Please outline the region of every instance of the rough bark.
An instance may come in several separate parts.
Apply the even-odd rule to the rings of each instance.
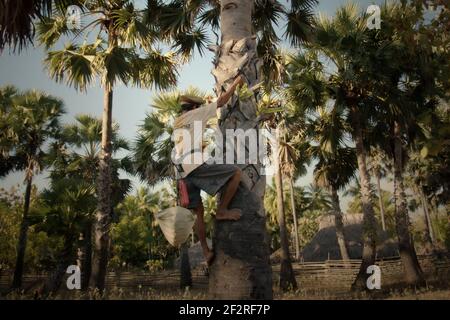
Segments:
[[[104,106],[103,113],[101,153],[99,164],[99,172],[97,193],[98,197],[98,205],[95,217],[94,233],[95,241],[94,255],[93,262],[91,280],[91,286],[101,291],[104,289],[107,268],[109,247],[110,243],[110,236],[109,236],[111,220],[111,164],[112,148],[111,144],[112,132],[112,112],[113,92],[109,89],[105,89],[104,98]]]
[[[192,277],[190,264],[189,255],[189,247],[187,243],[187,242],[183,244],[182,244],[180,248],[180,287],[181,289],[185,289],[187,287],[192,287]]]
[[[292,178],[289,178],[290,194],[291,205],[292,211],[293,221],[294,231],[295,251],[295,255],[297,262],[300,258],[300,244],[298,230],[298,224],[296,210],[294,192],[294,186]]]
[[[23,216],[20,228],[17,250],[17,254],[15,267],[12,285],[12,288],[16,289],[22,287],[22,279],[23,275],[25,254],[27,242],[27,237],[29,225],[28,216],[29,212],[31,195],[32,185],[32,179],[31,177],[27,179],[27,183],[24,198]]]
[[[277,194],[277,198],[278,222],[280,230],[281,258],[281,264],[279,285],[281,290],[286,291],[290,289],[297,289],[297,284],[293,270],[290,255],[289,249],[289,245],[287,233],[287,229],[285,219],[285,212],[283,190],[283,182],[281,172],[278,164],[275,178],[276,190]]]
[[[342,260],[346,261],[350,260],[346,244],[344,232],[343,215],[340,206],[340,202],[338,193],[335,187],[331,187],[331,192],[333,209],[335,218],[336,235],[339,248]]]
[[[366,151],[364,146],[361,122],[357,107],[351,107],[352,119],[356,149],[357,160],[360,178],[363,219],[363,243],[362,262],[357,276],[352,286],[352,290],[361,291],[367,289],[367,280],[369,276],[367,273],[367,268],[371,265],[375,265],[376,253],[376,223],[371,194],[370,178],[367,167]]]
[[[265,177],[261,175],[260,164],[242,165],[243,179],[231,204],[231,208],[241,208],[242,216],[238,222],[222,221],[216,221],[213,242],[215,257],[214,261],[210,268],[209,293],[212,299],[272,299],[272,272],[270,264],[270,255],[268,238],[265,226],[266,219],[263,204],[263,199],[265,188]],[[219,95],[227,89],[239,72],[243,74],[247,80],[248,85],[252,86],[260,82],[258,68],[259,63],[256,54],[256,39],[252,34],[252,19],[253,1],[243,0],[221,0],[221,21],[222,39],[220,47],[214,48],[216,55],[213,73],[216,80],[216,94]],[[223,133],[227,129],[245,128],[255,127],[254,122],[256,118],[256,98],[252,98],[247,101],[238,101],[235,96],[228,105],[229,113],[221,118],[219,123]]]
[[[407,284],[417,286],[424,285],[425,281],[417,257],[410,229],[410,222],[408,213],[407,204],[403,181],[403,149],[401,137],[401,129],[399,124],[395,121],[394,130],[395,139],[394,160],[394,188],[395,210],[396,231],[397,231],[399,251],[400,255],[405,271],[405,279]]]
[[[427,245],[427,250],[433,251],[434,249],[435,238],[431,221],[427,199],[423,191],[423,187],[420,183],[418,190],[422,205],[424,213],[425,221],[425,241]]]
[[[82,273],[82,278],[81,282],[82,290],[87,290],[89,286],[89,282],[91,274],[92,268],[92,223],[88,222],[84,230],[80,235],[79,241],[80,245],[77,252],[77,263]]]
[[[382,197],[381,181],[381,177],[379,173],[376,173],[377,187],[378,197],[380,210],[381,220],[382,230],[385,231],[386,231],[385,217],[385,211],[383,202]]]

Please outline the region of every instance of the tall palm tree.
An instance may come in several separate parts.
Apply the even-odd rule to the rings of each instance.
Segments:
[[[309,146],[307,142],[303,141],[296,143],[292,142],[285,145],[281,144],[281,148],[286,150],[282,153],[288,156],[280,159],[283,174],[288,179],[290,202],[290,207],[292,212],[295,247],[295,257],[297,261],[300,259],[300,245],[298,225],[297,208],[295,197],[295,182],[300,177],[306,174],[310,159],[306,151]],[[294,153],[292,147],[296,149]]]
[[[63,102],[59,99],[42,92],[36,91],[30,91],[21,93],[15,90],[11,96],[7,106],[3,105],[2,116],[6,117],[8,125],[8,129],[2,135],[2,154],[11,164],[12,171],[25,171],[25,176],[24,180],[26,187],[24,198],[22,222],[20,227],[15,270],[12,284],[13,288],[20,288],[22,284],[22,278],[24,266],[24,260],[27,241],[27,235],[29,224],[28,216],[30,207],[30,200],[34,176],[40,172],[46,165],[45,160],[46,155],[44,148],[51,140],[56,138],[60,129],[59,119],[64,112]]]
[[[305,39],[310,30],[311,9],[318,2],[314,0],[291,1],[288,9],[278,1],[262,1],[234,0],[217,1],[213,0],[194,1],[172,0],[161,15],[167,26],[166,32],[181,34],[177,45],[180,50],[189,52],[189,47],[199,46],[202,42],[200,38],[202,28],[210,25],[215,33],[220,27],[221,39],[217,39],[217,45],[210,48],[216,53],[213,72],[216,82],[215,93],[219,96],[228,89],[234,78],[240,73],[245,76],[248,87],[253,87],[264,80],[263,74],[270,75],[278,65],[274,50],[278,40],[274,26],[283,16],[288,18],[286,35],[295,43]],[[265,231],[263,200],[265,181],[259,174],[261,166],[250,165],[243,168],[244,176],[248,176],[250,191],[240,187],[232,205],[243,210],[243,218],[236,223],[217,222],[214,243],[216,258],[211,268],[210,277],[210,296],[214,298],[267,298],[272,298],[271,270],[269,265],[267,239]],[[255,128],[257,97],[250,97],[245,101],[232,100],[227,107],[234,107],[220,122],[221,128]],[[229,239],[228,234],[236,234],[235,238]],[[251,249],[247,243],[252,243]]]
[[[335,217],[336,234],[342,260],[350,260],[344,234],[343,215],[340,206],[338,191],[347,186],[354,177],[356,169],[356,157],[353,149],[349,148],[344,144],[346,127],[341,110],[337,110],[331,109],[331,111],[322,108],[319,109],[317,118],[311,124],[311,137],[315,143],[311,146],[309,151],[314,158],[318,161],[314,173],[315,180],[318,185],[328,188],[331,196],[334,215]]]
[[[288,122],[288,118],[295,108],[287,103],[283,109],[277,106],[284,105],[283,101],[276,96],[279,89],[274,86],[268,88],[266,87],[266,91],[263,95],[259,105],[257,109],[273,112],[278,109],[282,109],[283,113],[277,115],[267,126],[276,130],[275,139],[270,145],[272,149],[272,158],[275,168],[274,180],[277,197],[277,217],[281,250],[281,260],[280,279],[279,284],[281,289],[285,291],[289,289],[297,289],[297,284],[292,266],[291,257],[289,246],[286,218],[285,201],[283,178],[289,179],[289,185],[293,187],[293,177],[297,174],[296,165],[299,162],[293,141],[299,135],[293,134],[300,126],[293,121]],[[296,215],[294,194],[291,189],[291,207],[293,216],[294,232],[296,246],[297,258],[299,255],[299,242],[297,226],[297,219]],[[272,92],[271,96],[268,92]]]
[[[346,186],[352,178],[356,169],[353,151],[345,146],[346,135],[350,128],[345,122],[345,110],[334,102],[330,102],[330,96],[326,89],[327,83],[324,67],[319,59],[317,51],[309,50],[290,57],[289,63],[287,68],[288,78],[287,92],[289,96],[305,114],[310,115],[310,119],[307,120],[308,137],[313,143],[308,149],[309,154],[318,161],[315,171],[315,178],[318,185],[328,188],[333,200],[333,211],[335,215],[336,233],[342,257],[345,261],[349,259],[344,237],[342,215],[339,202],[338,190]]]
[[[321,16],[316,22],[316,29],[315,40],[312,45],[313,49],[317,50],[323,59],[331,63],[330,74],[327,78],[327,91],[335,101],[336,106],[345,110],[351,129],[350,133],[355,144],[357,161],[360,179],[364,229],[363,238],[364,243],[362,261],[359,272],[352,286],[353,290],[366,290],[367,268],[375,263],[376,249],[376,222],[373,201],[371,197],[370,175],[367,166],[367,129],[370,128],[371,118],[375,113],[374,108],[382,99],[373,92],[374,83],[380,78],[380,66],[388,68],[392,53],[389,42],[382,43],[377,39],[373,30],[367,30],[366,16],[360,14],[357,5],[349,4],[337,10],[335,17],[331,19]],[[378,50],[378,47],[383,47],[383,50]]]
[[[289,289],[297,290],[297,284],[290,257],[288,235],[286,223],[284,200],[283,177],[282,164],[284,164],[284,172],[289,171],[288,166],[291,163],[294,156],[293,148],[284,141],[282,141],[282,135],[284,135],[278,127],[276,135],[276,145],[274,146],[275,168],[275,183],[277,195],[278,222],[280,234],[281,253],[281,259],[280,280],[279,284],[281,289],[285,291]]]
[[[99,79],[104,93],[103,117],[102,122],[102,137],[97,190],[98,196],[98,208],[95,221],[95,245],[92,278],[92,285],[100,290],[104,288],[108,256],[111,202],[112,111],[114,86],[119,82],[140,86],[165,88],[175,84],[176,80],[175,64],[171,53],[163,54],[154,48],[155,43],[161,40],[156,28],[149,28],[143,21],[143,13],[136,8],[133,1],[124,0],[110,1],[87,1],[85,9],[89,11],[88,18],[92,21],[76,34],[88,38],[89,33],[97,35],[92,43],[85,42],[81,44],[71,43],[61,50],[49,51],[45,60],[46,65],[52,78],[58,81],[63,81],[77,89],[85,90],[95,79]],[[57,15],[46,19],[38,26],[39,40],[48,49],[55,46],[58,39],[72,32],[65,23],[64,12],[59,11]]]
[[[277,102],[277,105],[283,105],[282,119],[280,127],[283,131],[278,142],[280,167],[282,175],[288,179],[289,186],[290,204],[293,220],[293,227],[295,246],[295,257],[297,261],[300,257],[300,246],[295,195],[294,181],[306,174],[308,165],[310,164],[310,158],[307,151],[309,147],[309,143],[306,136],[306,118],[303,110],[299,108],[297,101],[290,101],[289,93],[284,89],[277,88],[283,100]],[[285,56],[285,62],[286,66],[290,56]],[[283,77],[287,76],[286,68],[285,66]]]
[[[391,49],[395,54],[396,59],[391,59],[390,69],[380,70],[385,73],[385,81],[379,83],[379,89],[375,86],[380,95],[384,93],[386,104],[379,103],[384,107],[381,113],[385,122],[379,121],[378,128],[385,128],[386,138],[382,144],[387,153],[393,160],[394,182],[395,217],[400,256],[405,269],[405,278],[408,285],[419,286],[424,285],[425,281],[421,267],[418,261],[411,231],[404,181],[404,169],[407,163],[408,152],[422,133],[422,118],[426,115],[432,114],[437,105],[438,96],[445,96],[440,79],[441,55],[433,52],[432,46],[427,40],[417,41],[411,45],[410,38],[420,36],[421,28],[417,29],[417,24],[422,24],[422,17],[417,15],[417,9],[404,3],[400,5],[384,6],[385,25],[389,27],[380,33],[377,38],[393,44]]]

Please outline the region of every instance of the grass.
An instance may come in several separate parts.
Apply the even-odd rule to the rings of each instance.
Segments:
[[[437,288],[430,287],[421,289],[402,289],[398,288],[382,292],[353,294],[349,292],[332,292],[324,290],[307,290],[301,289],[293,291],[281,292],[276,288],[274,288],[274,299],[279,300],[369,300],[373,299],[382,300],[450,300],[450,288]],[[165,290],[149,288],[137,288],[137,290],[126,290],[119,288],[114,288],[107,291],[102,295],[95,291],[86,292],[76,291],[63,291],[54,296],[45,297],[48,300],[65,300],[69,299],[80,300],[208,300],[207,293],[204,289],[170,289]],[[8,300],[27,300],[39,298],[35,294],[19,292],[14,292],[0,298]]]

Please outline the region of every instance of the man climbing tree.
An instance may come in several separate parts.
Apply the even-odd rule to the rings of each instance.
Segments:
[[[265,214],[263,204],[263,199],[265,187],[265,177],[261,175],[262,167],[258,164],[242,165],[242,182],[230,206],[241,209],[242,213],[241,219],[236,222],[216,221],[215,232],[213,239],[215,258],[210,269],[210,279],[209,290],[211,298],[220,299],[272,299],[272,276],[269,258],[269,250],[268,239],[265,228]],[[256,38],[253,33],[252,16],[254,2],[246,0],[221,0],[220,5],[220,18],[222,38],[221,45],[215,49],[216,57],[213,73],[216,80],[216,92],[219,96],[231,86],[236,75],[240,72],[244,75],[246,84],[250,87],[257,85],[261,80],[259,74],[260,65],[256,50]],[[231,112],[220,120],[220,126],[223,133],[228,129],[248,129],[257,127],[256,99],[254,96],[248,99],[240,101],[236,96],[229,103]]]
[[[230,100],[238,85],[243,83],[244,79],[240,75],[227,92],[226,92],[215,102],[205,105],[203,100],[196,97],[181,96],[181,115],[174,121],[175,157],[174,161],[176,165],[178,176],[178,185],[181,205],[194,211],[197,217],[196,224],[196,231],[200,241],[206,261],[210,264],[214,256],[207,244],[204,219],[204,209],[200,193],[201,189],[214,197],[220,191],[221,195],[216,214],[216,220],[238,220],[241,215],[241,210],[228,208],[234,196],[241,180],[241,170],[233,164],[216,164],[203,157],[206,144],[203,138],[208,121],[216,117],[216,113]],[[199,128],[199,134],[195,131],[197,123]]]

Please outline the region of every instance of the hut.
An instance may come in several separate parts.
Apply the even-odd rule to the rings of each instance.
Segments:
[[[302,258],[304,262],[317,262],[329,260],[342,260],[336,236],[335,220],[333,215],[327,215],[319,218],[319,230],[310,242],[302,249]],[[346,240],[348,252],[351,259],[361,259],[363,246],[362,235],[363,227],[362,223],[363,219],[363,214],[346,214],[343,216],[344,230],[344,235]],[[385,231],[378,227],[377,234],[377,258],[382,258],[398,256],[398,247],[396,239],[391,236]]]

